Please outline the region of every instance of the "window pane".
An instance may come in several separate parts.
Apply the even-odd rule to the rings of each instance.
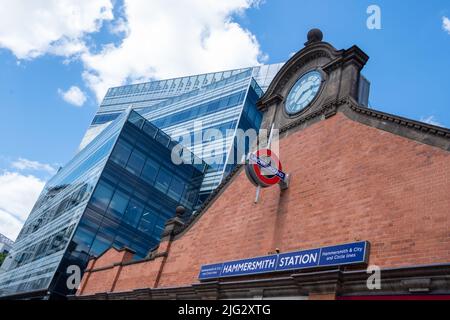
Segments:
[[[150,183],[153,183],[158,173],[159,167],[159,166],[156,162],[149,158],[148,158],[144,167],[141,174],[141,177],[145,180]]]
[[[116,236],[116,237],[113,244],[115,246],[118,248],[120,248],[129,247],[131,242],[131,241],[130,237],[122,236],[118,235],[120,236]]]
[[[168,191],[167,190],[170,184],[171,180],[171,175],[166,169],[162,168],[161,169],[159,172],[157,180],[155,185],[157,189],[164,193]]]
[[[154,137],[156,135],[157,129],[151,124],[147,122],[147,124],[146,122],[143,129],[149,136]]]
[[[107,214],[113,217],[120,218],[122,217],[128,204],[130,197],[126,194],[118,190],[117,190],[112,199],[109,207],[108,210]]]
[[[162,145],[167,146],[168,146],[170,139],[166,134],[161,131],[160,130],[156,136],[156,140],[162,144]]]
[[[145,162],[145,155],[141,152],[136,149],[135,149],[131,155],[126,168],[127,170],[136,175],[140,175],[141,172]]]
[[[215,100],[217,101],[213,101],[209,103],[207,111],[208,113],[216,111],[217,107],[218,109],[219,104],[219,100]]]
[[[108,239],[110,238],[99,234],[94,241],[91,248],[90,254],[92,255],[96,255],[96,256],[100,255],[105,251],[110,248],[112,243],[112,239]]]
[[[141,203],[135,200],[131,200],[127,209],[124,216],[123,221],[128,224],[129,224],[134,227],[136,227],[141,217],[144,207]]]
[[[95,192],[92,197],[91,202],[91,204],[102,210],[106,209],[110,201],[111,197],[113,193],[113,188],[107,184],[100,182],[97,187]]]
[[[173,199],[177,201],[181,198],[181,196],[183,193],[184,189],[184,185],[182,180],[178,178],[174,177],[171,183],[169,190],[169,196]]]
[[[158,216],[156,220],[156,226],[155,224],[154,234],[159,237],[162,235],[164,228],[165,224],[167,220],[161,216]]]
[[[112,160],[124,168],[128,160],[132,149],[131,145],[122,140],[117,143],[117,144],[111,157],[111,161]]]
[[[156,218],[157,214],[154,210],[148,207],[146,207],[142,216],[142,218],[139,225],[139,230],[145,233],[150,234],[153,232],[153,229],[156,222]]]
[[[79,227],[73,238],[72,243],[76,244],[76,248],[75,250],[79,252],[89,252],[92,242],[95,236],[95,234],[93,231],[83,227]]]
[[[145,122],[145,119],[137,113],[136,112],[132,112],[129,117],[128,121],[136,126],[137,126],[140,130]]]
[[[256,113],[257,111],[255,110],[257,109],[252,106],[249,108],[248,115],[248,121],[249,119],[250,123],[254,123],[255,121]]]

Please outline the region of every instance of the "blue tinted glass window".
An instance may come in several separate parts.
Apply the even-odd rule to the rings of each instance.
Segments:
[[[145,163],[145,155],[141,152],[139,150],[135,149],[132,153],[129,159],[128,163],[126,167],[127,170],[136,175],[140,175],[140,174]]]
[[[190,109],[189,118],[190,119],[192,119],[196,117],[198,112],[198,108],[194,107]]]
[[[248,113],[248,118],[251,123],[254,123],[256,115],[256,111],[257,112],[255,107],[251,106],[250,107]]]
[[[142,203],[140,201],[136,200],[131,200],[123,218],[123,221],[128,224],[134,227],[136,227],[141,217],[144,207]]]
[[[110,201],[111,197],[113,193],[113,188],[107,184],[100,182],[97,187],[95,192],[92,197],[91,202],[91,204],[102,210],[106,209]]]
[[[197,191],[195,190],[186,190],[186,191],[183,196],[182,202],[186,203],[186,205],[190,206],[195,202],[197,195]]]
[[[103,124],[114,120],[121,114],[119,113],[112,113],[114,114],[99,115],[95,117],[92,123],[92,125],[96,125]]]
[[[129,236],[122,236],[118,235],[114,240],[113,246],[120,248],[129,247],[131,240]]]
[[[171,178],[172,176],[170,172],[163,168],[161,168],[158,175],[155,186],[162,192],[167,192],[167,190],[171,182]]]
[[[157,127],[161,127],[160,124],[161,124],[161,120],[164,120],[162,119],[155,119],[157,120],[152,120],[152,124]]]
[[[145,122],[145,119],[138,113],[134,111],[133,111],[129,114],[128,121],[136,126],[140,129],[142,128]]]
[[[238,94],[235,94],[230,97],[228,105],[231,106],[237,105],[239,102],[240,97],[240,93],[236,93]]]
[[[80,226],[74,236],[73,241],[77,246],[77,251],[82,252],[82,251],[87,252],[89,252],[90,248],[90,247],[95,236],[95,232],[84,227]]]
[[[138,229],[143,232],[146,233],[151,234],[149,233],[153,232],[154,226],[156,222],[157,212],[153,209],[146,207],[143,213]]]
[[[176,177],[174,177],[171,183],[169,190],[169,196],[173,199],[177,201],[179,201],[184,190],[184,185],[182,180]]]
[[[102,235],[97,235],[97,236],[92,245],[91,252],[92,255],[96,255],[96,256],[100,255],[105,251],[110,248],[110,247],[112,243],[112,239],[108,239],[110,238]]]
[[[123,167],[127,164],[132,148],[132,146],[126,142],[122,140],[119,140],[117,144],[112,155],[111,156],[111,160]]]
[[[219,109],[223,109],[228,106],[228,100],[227,98],[224,98],[220,99],[219,105]]]
[[[199,113],[198,111],[199,116],[202,116],[206,114],[208,110],[208,104],[204,104],[199,107]]]
[[[113,217],[120,218],[122,217],[127,207],[130,197],[126,193],[119,191],[121,190],[116,190],[116,191],[112,199],[108,209],[107,214]]]
[[[260,128],[262,120],[262,117],[260,113],[258,111],[257,114],[255,118],[255,126],[258,130]]]
[[[158,236],[160,236],[162,233],[164,229],[165,224],[167,220],[161,216],[159,215],[156,219],[155,229],[154,229],[153,233]]]
[[[141,177],[149,183],[153,183],[158,173],[159,167],[158,163],[157,163],[153,160],[149,158],[148,158],[145,164],[141,174]]]
[[[143,131],[149,135],[149,136],[154,137],[157,131],[157,127],[156,129],[151,123],[147,122],[144,124]]]
[[[156,140],[165,146],[168,146],[170,140],[169,136],[167,136],[164,132],[160,131],[159,131],[156,137]]]
[[[219,100],[217,100],[212,102],[208,105],[207,113],[208,112],[212,112],[216,110],[218,108],[219,104]]]
[[[180,113],[178,114],[176,114],[171,117],[171,123],[175,123],[174,124],[181,121],[186,120],[188,119],[182,117],[184,117],[184,114]],[[194,108],[193,110],[195,110]]]

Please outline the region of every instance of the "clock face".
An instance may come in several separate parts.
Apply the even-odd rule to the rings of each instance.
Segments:
[[[298,113],[307,107],[311,103],[318,93],[320,89],[322,82],[322,74],[318,71],[312,71],[303,75],[296,83],[291,90],[286,101],[285,108],[287,113],[292,115]]]

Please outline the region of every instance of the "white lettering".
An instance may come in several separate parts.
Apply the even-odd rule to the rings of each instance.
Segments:
[[[382,28],[381,25],[381,8],[377,5],[370,5],[367,9],[367,14],[371,15],[367,18],[367,28],[370,30],[379,30]]]
[[[381,290],[381,269],[379,266],[373,265],[367,269],[367,274],[371,274],[368,279],[366,285],[367,283],[367,288],[370,290]]]

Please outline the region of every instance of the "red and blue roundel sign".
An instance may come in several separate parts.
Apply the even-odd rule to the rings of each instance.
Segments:
[[[268,149],[263,149],[251,154],[248,157],[246,165],[246,173],[249,179],[254,185],[259,186],[264,188],[272,186],[286,180],[286,174],[282,170],[282,166],[276,154]]]

